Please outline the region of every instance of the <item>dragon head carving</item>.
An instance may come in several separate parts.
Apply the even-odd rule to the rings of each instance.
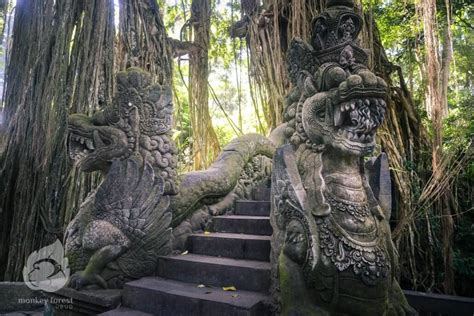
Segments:
[[[80,114],[74,114],[69,117],[69,126],[68,145],[70,157],[77,162],[82,171],[88,172],[95,171],[102,171],[107,172],[114,159],[124,160],[134,155],[142,158],[144,162],[148,162],[165,180],[165,192],[172,194],[176,192],[175,180],[176,176],[174,169],[176,165],[176,149],[171,139],[172,111],[172,94],[169,88],[152,83],[151,75],[137,68],[131,68],[117,74],[117,92],[112,106],[108,106],[104,110],[97,112],[91,117]]]
[[[367,68],[367,52],[358,46],[357,36],[361,28],[361,18],[349,7],[332,5],[329,0],[327,10],[315,19],[313,26],[313,35],[310,45],[299,39],[294,39],[288,54],[290,78],[298,91],[295,95],[299,97],[298,102],[292,102],[290,94],[290,103],[286,115],[289,123],[285,132],[295,146],[304,143],[313,147],[330,146],[346,154],[360,156],[368,155],[375,148],[375,132],[382,122],[386,109],[386,93],[387,87],[386,82]]]

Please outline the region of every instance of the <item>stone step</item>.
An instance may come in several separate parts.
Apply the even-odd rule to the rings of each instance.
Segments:
[[[268,216],[256,216],[234,215],[226,215],[224,216],[219,216],[213,217],[212,222],[210,229],[215,232],[236,233],[246,234],[261,235],[272,235],[272,228]]]
[[[71,312],[71,315],[96,315],[108,311],[117,307],[121,304],[122,294],[120,289],[101,289],[89,290],[83,289],[79,291],[68,287],[65,287],[55,292],[45,293],[48,297],[51,300],[68,307],[68,312]]]
[[[104,313],[99,314],[99,315],[104,316],[152,316],[153,314],[148,313],[138,310],[125,307],[119,307],[119,308],[108,311]]]
[[[247,201],[239,200],[235,202],[235,215],[261,216],[269,216],[270,214],[270,202],[268,201]]]
[[[123,302],[126,306],[156,315],[163,316],[173,315],[174,316],[224,316],[252,316],[269,315],[264,301],[269,297],[261,293],[244,291],[240,290],[234,291],[224,291],[220,288],[208,287],[198,287],[199,284],[187,283],[156,277],[147,277],[139,280],[127,283],[124,288]]]
[[[190,236],[188,240],[189,244],[188,250],[195,254],[199,254],[211,256],[232,258],[237,259],[257,260],[264,261],[269,261],[271,247],[270,242],[271,236],[225,233],[211,233],[207,235],[203,234],[195,234]]]
[[[207,256],[194,254],[188,254],[184,255],[166,256],[159,257],[157,264],[157,276],[180,281],[221,287],[226,286],[234,286],[238,289],[251,291],[268,292],[270,284],[270,263],[260,261],[244,260]]]
[[[252,196],[253,200],[260,201],[267,201],[270,199],[271,193],[271,188],[264,187],[260,187],[258,188],[254,188],[252,192]]]

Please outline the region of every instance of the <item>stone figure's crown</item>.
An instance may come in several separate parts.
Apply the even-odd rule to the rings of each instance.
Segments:
[[[131,114],[131,110],[136,108],[140,117],[140,132],[150,136],[163,134],[170,130],[172,125],[172,93],[169,87],[153,83],[151,75],[137,68],[130,68],[117,74],[117,90],[116,103],[121,116],[126,118]]]
[[[316,55],[321,63],[332,61],[338,61],[341,53],[348,45],[352,47],[354,58],[356,62],[365,64],[367,60],[367,53],[357,45],[357,38],[362,26],[362,18],[354,12],[354,2],[351,0],[327,0],[326,5],[327,9],[313,20],[311,44],[315,50]]]

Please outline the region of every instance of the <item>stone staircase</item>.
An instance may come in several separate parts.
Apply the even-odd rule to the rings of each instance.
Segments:
[[[165,256],[159,258],[157,276],[143,278],[126,284],[122,293],[122,307],[108,312],[101,315],[120,315],[201,316],[227,316],[238,315],[261,316],[270,315],[269,309],[270,265],[269,260],[272,229],[269,221],[270,205],[269,201],[236,201],[234,214],[214,217],[210,229],[210,233],[194,234],[188,238],[188,251],[181,255]],[[224,291],[223,287],[236,287],[237,291]]]

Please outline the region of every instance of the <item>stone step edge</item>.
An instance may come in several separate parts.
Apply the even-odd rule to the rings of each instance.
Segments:
[[[265,240],[271,241],[271,235],[256,235],[252,234],[236,233],[214,232],[208,232],[208,234],[201,233],[197,233],[189,235],[190,238],[193,237],[218,238],[227,239],[232,239],[253,240],[260,240],[267,241]]]
[[[127,296],[126,291],[130,289],[141,289],[141,288],[153,291],[157,291],[164,294],[182,296],[193,299],[197,299],[212,302],[216,302],[243,308],[251,308],[262,301],[270,299],[269,295],[258,292],[237,289],[236,291],[224,291],[221,287],[213,286],[207,286],[201,287],[197,284],[168,279],[160,277],[146,277],[139,280],[133,281],[126,284],[124,290],[125,291],[124,296]]]

